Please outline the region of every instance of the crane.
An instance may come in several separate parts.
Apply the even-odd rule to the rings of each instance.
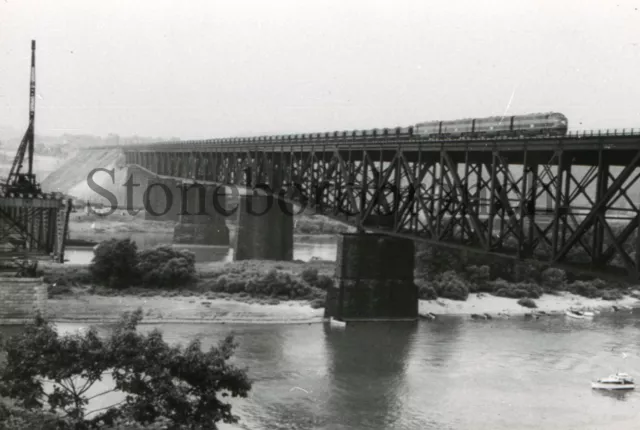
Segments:
[[[34,140],[35,134],[35,100],[36,96],[35,87],[35,53],[36,45],[35,40],[31,40],[31,47],[30,91],[29,100],[29,123],[25,134],[20,144],[9,174],[5,184],[1,184],[3,189],[3,193],[5,197],[38,197],[42,195],[42,190],[36,180],[33,170]],[[27,170],[23,171],[26,156]]]

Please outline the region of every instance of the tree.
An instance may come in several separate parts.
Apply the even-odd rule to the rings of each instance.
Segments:
[[[14,399],[17,405],[28,410],[39,410],[46,405],[50,411],[61,413],[76,430],[95,428],[101,423],[112,425],[124,420],[146,425],[166,421],[169,428],[202,429],[217,429],[216,423],[220,421],[228,423],[237,422],[238,418],[231,413],[231,406],[218,397],[246,397],[252,386],[245,371],[228,363],[236,346],[231,335],[207,352],[202,352],[200,341],[193,341],[185,348],[167,345],[158,329],[144,335],[135,331],[142,318],[142,310],[131,313],[125,313],[108,337],[101,338],[94,327],[81,334],[59,336],[53,327],[40,316],[21,335],[10,338],[3,346],[7,354],[6,365],[0,372],[0,395]],[[120,402],[100,410],[86,411],[89,400],[112,392],[120,392],[123,398]],[[89,398],[86,394],[92,386],[106,375],[112,376],[114,387]],[[47,393],[44,389],[45,381],[53,384],[53,390]]]
[[[90,266],[90,270],[93,277],[97,282],[102,283],[115,288],[125,288],[137,282],[137,275],[136,266],[138,262],[137,244],[129,239],[112,239],[101,242],[94,251],[94,257]]]

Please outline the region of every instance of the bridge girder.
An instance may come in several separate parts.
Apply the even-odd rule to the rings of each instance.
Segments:
[[[336,144],[329,140],[323,142],[285,145],[212,145],[187,143],[182,146],[160,145],[124,148],[127,164],[135,164],[158,175],[250,187],[265,185],[285,199],[361,228],[445,245],[521,259],[530,259],[574,270],[621,275],[636,280],[640,279],[640,239],[637,233],[640,222],[640,139],[637,135],[577,139],[568,142],[562,139],[541,139],[485,142],[431,143],[418,140]]]

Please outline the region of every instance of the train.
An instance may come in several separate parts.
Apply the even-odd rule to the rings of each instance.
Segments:
[[[552,112],[503,117],[499,116],[448,121],[432,121],[420,123],[414,126],[414,134],[434,138],[454,138],[475,137],[508,136],[522,137],[529,136],[563,136],[567,134],[568,128],[568,121],[566,116],[561,113]]]
[[[568,131],[568,121],[566,116],[561,113],[553,112],[508,116],[496,116],[481,118],[475,118],[446,121],[431,121],[419,123],[408,127],[402,127],[378,129],[345,131],[339,132],[298,134],[275,137],[275,139],[294,140],[300,139],[309,140],[328,138],[353,138],[382,137],[392,135],[400,135],[426,137],[432,139],[484,138],[504,136],[517,137],[540,136],[565,136]],[[256,139],[259,140],[273,140],[274,136]]]

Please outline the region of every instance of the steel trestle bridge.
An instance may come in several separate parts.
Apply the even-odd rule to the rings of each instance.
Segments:
[[[345,221],[362,229],[476,251],[547,263],[556,267],[640,280],[640,237],[637,233],[640,220],[640,134],[637,130],[573,133],[560,137],[507,137],[436,140],[414,135],[404,129],[392,129],[365,133],[329,133],[154,143],[122,147],[128,165],[136,165],[159,175],[220,184],[253,187],[262,184],[287,199],[314,208],[316,212]]]

